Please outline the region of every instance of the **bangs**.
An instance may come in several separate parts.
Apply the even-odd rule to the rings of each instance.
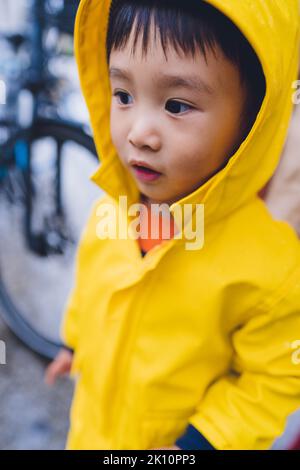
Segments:
[[[111,26],[108,30],[106,45],[107,57],[108,64],[112,48],[120,51],[127,45],[131,32],[133,32],[133,43],[132,54],[135,54],[137,42],[140,36],[142,37],[142,54],[146,55],[149,47],[149,43],[151,23],[153,23],[155,34],[155,40],[158,35],[165,56],[167,56],[167,48],[171,46],[175,49],[178,54],[182,53],[194,57],[198,47],[205,58],[207,49],[215,53],[215,46],[217,43],[214,31],[211,27],[212,20],[215,20],[215,11],[208,3],[200,11],[199,5],[195,5],[196,1],[182,3],[182,2],[166,0],[160,1],[155,0],[150,2],[145,0],[139,1],[135,0],[128,2],[125,0],[113,0],[111,5],[110,14],[110,18],[114,18],[114,21],[109,21]],[[213,14],[214,18],[208,19]]]

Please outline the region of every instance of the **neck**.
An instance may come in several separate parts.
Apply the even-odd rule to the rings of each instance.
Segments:
[[[148,207],[151,207],[152,204],[166,204],[170,207],[175,201],[160,201],[152,199],[148,197],[142,193],[140,195],[140,199],[141,203],[142,203]]]

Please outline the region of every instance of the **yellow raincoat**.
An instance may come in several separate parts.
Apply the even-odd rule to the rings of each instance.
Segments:
[[[117,205],[120,196],[127,195],[129,204],[139,201],[136,183],[121,164],[111,140],[109,127],[110,87],[105,57],[105,39],[110,0],[81,0],[75,30],[75,49],[82,89],[87,103],[101,164],[91,179],[106,192],[94,206],[82,236],[78,252],[76,278],[65,312],[61,333],[67,344],[76,350],[72,370],[77,380],[71,411],[71,423],[66,449],[144,449],[172,445],[191,423],[217,449],[267,449],[284,430],[287,416],[300,406],[300,244],[295,232],[285,221],[275,221],[257,194],[275,171],[285,140],[292,110],[293,81],[297,78],[299,30],[298,0],[208,0],[238,26],[253,46],[262,64],[266,78],[267,90],[260,112],[250,133],[225,167],[194,192],[173,204],[170,211],[185,203],[203,203],[205,208],[205,239],[203,249],[185,250],[184,239],[165,240],[142,257],[136,239],[101,239],[96,236],[100,204],[109,202]]]

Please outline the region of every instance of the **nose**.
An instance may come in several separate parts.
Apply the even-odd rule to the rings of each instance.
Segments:
[[[132,126],[128,135],[128,141],[133,145],[138,148],[142,148],[147,147],[155,151],[159,150],[161,145],[161,139],[158,128],[157,124],[153,124],[153,121],[144,117],[138,117]]]

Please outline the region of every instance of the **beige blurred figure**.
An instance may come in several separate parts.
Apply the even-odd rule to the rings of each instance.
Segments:
[[[270,181],[260,194],[263,198],[275,219],[286,221],[294,227],[300,238],[300,103],[294,105],[294,110],[289,129],[288,135],[279,164],[275,173]],[[279,450],[292,449],[296,449],[300,450],[300,409],[289,418],[284,434],[275,442],[273,448]],[[300,81],[300,52],[299,55],[299,69],[298,78]],[[299,91],[298,98],[300,97]]]
[[[274,218],[287,221],[295,228],[300,238],[300,103],[295,105],[287,139],[280,162],[273,177],[267,186],[263,197]],[[297,96],[300,101],[299,86]],[[300,79],[300,62],[299,64],[299,81]]]

